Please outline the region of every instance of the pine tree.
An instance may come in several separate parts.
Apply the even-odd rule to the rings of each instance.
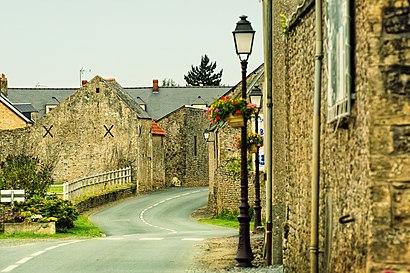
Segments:
[[[201,57],[201,62],[200,66],[195,66],[191,65],[191,69],[186,76],[184,74],[184,78],[188,85],[193,86],[218,86],[220,85],[223,69],[221,69],[219,73],[213,73],[216,68],[216,62],[211,62],[206,54]]]

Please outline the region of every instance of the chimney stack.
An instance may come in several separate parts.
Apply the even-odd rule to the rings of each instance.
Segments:
[[[154,93],[158,93],[159,92],[158,81],[159,80],[155,79],[153,81],[153,91]]]
[[[7,97],[8,95],[8,82],[6,77],[5,74],[1,74],[0,83],[0,92]]]
[[[89,82],[86,80],[82,80],[82,86],[83,86]]]

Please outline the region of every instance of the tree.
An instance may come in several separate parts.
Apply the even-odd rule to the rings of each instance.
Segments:
[[[45,195],[49,186],[53,181],[51,174],[52,169],[51,166],[41,164],[37,158],[24,155],[18,155],[14,156],[9,156],[5,162],[0,163],[0,189],[24,189],[27,195],[30,196],[36,194],[41,195]]]
[[[184,74],[184,78],[188,85],[195,86],[218,86],[220,85],[223,69],[221,69],[219,73],[213,73],[216,68],[216,62],[211,62],[206,54],[201,57],[201,62],[200,66],[195,67],[191,64],[191,69],[186,76]]]
[[[162,86],[165,87],[172,87],[179,86],[173,79],[169,78],[164,78],[162,81]]]

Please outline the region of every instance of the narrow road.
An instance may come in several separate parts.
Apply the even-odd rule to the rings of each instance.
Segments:
[[[103,238],[80,240],[54,240],[14,246],[0,245],[0,272],[26,273],[31,272],[50,272],[67,273],[96,272],[100,273],[127,272],[195,272],[193,263],[197,250],[194,245],[207,238],[237,235],[237,231],[230,229],[202,224],[195,221],[190,216],[193,211],[207,203],[208,190],[204,188],[173,188],[129,199],[99,212],[90,217],[94,224],[100,227],[107,236]]]

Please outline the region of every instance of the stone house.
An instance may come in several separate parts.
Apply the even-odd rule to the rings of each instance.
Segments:
[[[4,73],[0,79],[0,130],[12,129],[23,128],[29,126],[33,123],[30,116],[25,115],[24,113],[19,110],[17,106],[10,101],[7,97],[7,77],[6,79]]]
[[[167,183],[171,183],[175,185],[190,186],[207,186],[209,179],[208,175],[209,171],[208,166],[208,154],[205,140],[203,136],[204,131],[208,126],[208,122],[204,117],[205,109],[188,105],[183,106],[169,114],[157,120],[162,128],[166,128],[168,136],[165,141],[165,165],[166,172],[165,176]]]
[[[202,141],[202,133],[206,127],[204,119],[199,117],[209,103],[227,91],[230,87],[223,86],[209,87],[166,87],[158,86],[158,81],[153,79],[153,85],[149,87],[129,87],[121,88],[124,92],[154,120],[160,125],[164,132],[158,135],[152,134],[153,142],[166,149],[153,149],[152,154],[148,157],[157,168],[164,167],[167,175],[161,183],[163,172],[156,172],[152,173],[154,181],[153,188],[163,185],[171,185],[173,179],[179,181],[184,185],[204,185],[208,179],[208,166],[203,164],[206,148]],[[46,117],[53,110],[76,92],[77,88],[45,88],[8,88],[8,97],[14,102],[19,103],[30,102],[38,112],[37,118]],[[179,126],[183,132],[187,127],[191,128],[196,135],[190,135],[188,142],[185,138],[187,135],[173,129]],[[185,147],[181,150],[191,150],[188,155],[184,152],[171,152],[176,147]],[[158,159],[162,155],[166,158],[165,162],[154,160],[154,156]],[[184,118],[180,116],[181,111],[185,111]],[[186,162],[182,165],[175,164],[176,162]],[[193,113],[191,118],[188,113]]]
[[[0,139],[1,161],[5,160],[8,155],[22,153],[38,157],[44,164],[50,164],[54,167],[52,175],[55,181],[65,182],[73,179],[124,167],[131,166],[133,171],[133,179],[137,184],[139,192],[149,191],[154,188],[158,188],[158,177],[164,176],[162,149],[162,141],[151,139],[164,136],[163,130],[152,132],[153,125],[152,120],[146,112],[129,96],[117,82],[97,76],[62,102],[46,115],[39,119],[33,126],[21,129],[0,131]],[[151,161],[156,160],[155,164]]]
[[[208,206],[215,214],[219,214],[224,211],[235,212],[239,211],[240,197],[240,174],[239,170],[240,156],[240,151],[233,146],[236,138],[240,137],[240,130],[231,127],[227,124],[210,127],[210,136],[207,141],[209,158],[209,193]],[[263,64],[247,75],[247,93],[248,95],[255,86],[263,86],[264,76],[264,68]],[[254,185],[255,175],[254,171],[250,171],[248,179],[248,188],[249,204],[251,208],[255,200],[255,189]],[[228,91],[224,96],[235,97],[241,96],[242,83],[240,82]],[[264,177],[263,172],[260,172],[260,193],[262,201],[262,209],[264,212],[265,188]],[[253,120],[248,122],[248,132],[254,131]],[[263,116],[263,111],[261,111],[259,116]],[[250,155],[249,159],[255,160]],[[263,148],[260,153],[263,154]]]
[[[314,263],[317,257],[319,272],[410,272],[410,84],[409,25],[410,5],[408,0],[344,1],[322,1],[323,13],[316,9],[320,7],[312,0],[304,1],[291,0],[287,1],[264,1],[265,27],[265,96],[271,96],[273,104],[272,117],[272,155],[270,159],[273,171],[268,182],[272,187],[273,228],[272,263],[283,264],[287,272],[309,272],[309,260]],[[315,90],[322,93],[318,115],[320,143],[318,153],[319,161],[314,162],[313,146],[318,138],[313,135],[313,125]],[[316,212],[311,204],[315,195],[311,188],[319,183],[319,221],[317,230],[312,220]],[[322,22],[323,38],[315,30],[317,22]],[[319,181],[313,177],[313,166],[319,166]],[[285,15],[287,28],[281,27],[281,14]],[[318,245],[310,236],[318,231]],[[323,48],[323,60],[319,46],[315,47],[317,40]],[[319,81],[314,81],[319,72],[323,72]],[[316,14],[324,17],[316,19]]]

